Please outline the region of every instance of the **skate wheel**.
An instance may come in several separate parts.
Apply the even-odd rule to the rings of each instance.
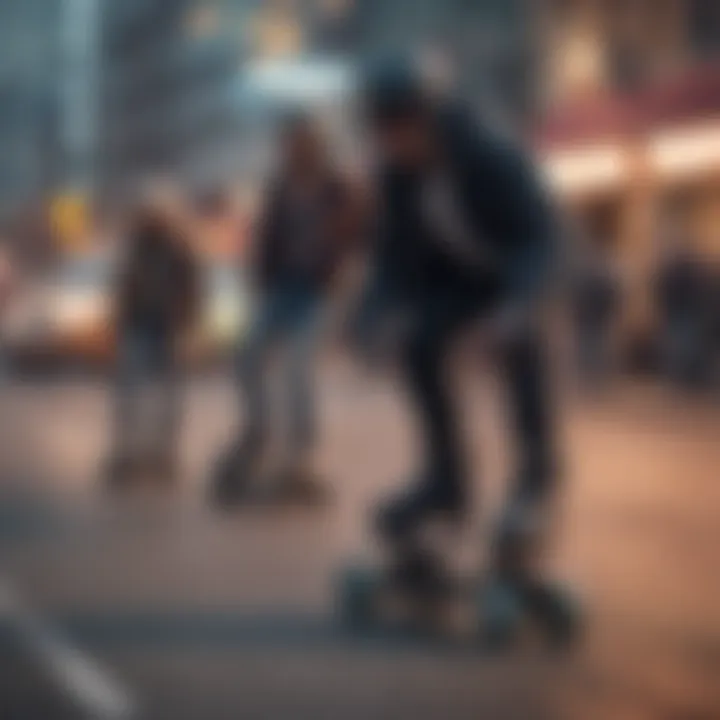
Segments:
[[[500,650],[510,645],[518,635],[523,619],[523,609],[522,602],[517,593],[508,585],[500,583],[492,583],[488,587],[482,588],[478,595],[479,632],[481,641],[486,648],[493,650]]]
[[[337,608],[342,624],[351,629],[357,630],[366,628],[375,622],[377,611],[378,592],[380,583],[378,574],[370,569],[356,567],[345,570],[341,575],[338,586],[338,593]]]
[[[238,462],[235,456],[231,455],[220,459],[215,469],[211,484],[211,498],[214,504],[222,506],[235,504],[245,497],[248,493],[249,484],[248,469]]]
[[[568,647],[576,639],[581,627],[581,610],[579,601],[568,589],[556,584],[544,586],[535,590],[530,601],[530,610],[540,624],[546,639],[551,646],[560,649]]]

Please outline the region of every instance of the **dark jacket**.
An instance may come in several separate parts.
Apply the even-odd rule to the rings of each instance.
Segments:
[[[461,279],[465,282],[469,273],[478,284],[499,285],[506,296],[530,300],[543,289],[553,259],[557,230],[550,202],[528,159],[508,141],[497,136],[461,108],[449,105],[439,111],[436,118],[436,127],[443,157],[442,173],[448,179],[454,204],[483,260],[475,264],[448,248],[441,238],[436,237],[423,216],[422,178],[405,171],[386,169],[381,173],[380,192],[382,214],[377,258],[379,273],[391,290],[406,297],[425,296],[450,288]]]
[[[354,238],[355,230],[352,190],[344,179],[336,175],[330,175],[322,185],[317,195],[311,203],[307,219],[312,227],[306,229],[309,236],[299,237],[304,230],[298,227],[297,215],[293,210],[291,196],[287,183],[281,179],[274,181],[268,190],[264,209],[258,226],[256,238],[256,274],[261,287],[266,289],[281,284],[301,284],[314,291],[321,292],[327,288]],[[298,260],[298,250],[303,257]]]
[[[688,252],[681,252],[667,259],[660,267],[656,283],[657,301],[665,320],[671,319],[692,321],[697,321],[702,311],[704,303],[703,292],[704,282],[703,269],[700,260]]]
[[[200,295],[199,268],[192,252],[182,238],[177,237],[174,230],[160,220],[144,218],[134,229],[131,235],[129,253],[119,278],[118,299],[118,323],[121,331],[141,327],[154,332],[171,335],[184,331],[194,319],[199,308]]]

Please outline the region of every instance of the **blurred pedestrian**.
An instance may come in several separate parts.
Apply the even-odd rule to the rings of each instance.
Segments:
[[[577,344],[578,369],[584,385],[591,388],[596,388],[605,382],[612,366],[612,347],[613,331],[618,315],[621,295],[620,280],[607,248],[607,243],[600,240],[590,240],[586,245],[584,254],[574,275],[573,306]]]
[[[500,367],[507,381],[510,412],[519,456],[506,510],[501,521],[494,565],[500,577],[516,561],[517,538],[527,530],[532,539],[547,525],[547,507],[554,494],[558,472],[545,351],[539,319],[543,295],[547,288],[558,230],[550,204],[526,156],[510,141],[475,119],[460,103],[433,96],[410,64],[398,61],[369,72],[363,97],[379,163],[378,191],[381,210],[374,277],[365,295],[372,308],[402,308],[408,315],[409,332],[403,342],[403,371],[422,430],[421,472],[399,496],[381,508],[378,519],[382,537],[402,547],[413,540],[431,519],[446,518],[453,524],[465,518],[470,508],[469,476],[458,427],[458,414],[449,385],[448,365],[453,339],[479,322],[499,349]]]
[[[659,316],[661,362],[665,373],[673,381],[686,388],[696,386],[701,377],[702,353],[705,309],[703,299],[705,283],[702,261],[692,247],[691,239],[687,234],[680,232],[672,217],[668,217],[662,232],[662,248],[655,279],[655,293]]]
[[[707,345],[707,357],[708,379],[713,389],[720,390],[720,261],[708,263],[706,270],[707,285],[706,296],[706,303],[707,325],[706,329]]]
[[[116,291],[117,377],[114,393],[115,416],[113,444],[108,470],[110,481],[121,483],[137,471],[149,470],[171,479],[177,470],[177,446],[180,417],[179,346],[195,320],[199,303],[199,274],[197,262],[176,214],[157,204],[142,206],[133,217],[127,240],[126,255],[120,272]]]
[[[313,379],[319,342],[324,326],[327,299],[354,230],[354,190],[331,156],[327,141],[311,117],[294,112],[283,119],[279,135],[279,165],[267,189],[256,234],[253,272],[255,289],[254,315],[240,350],[238,376],[244,400],[246,420],[229,450],[221,458],[213,489],[217,500],[225,504],[242,500],[249,491],[267,492],[275,498],[321,499],[326,491],[317,477],[313,456],[318,438]],[[279,423],[271,418],[268,390],[271,355],[278,347],[284,351],[284,396],[283,419],[288,424],[278,472],[265,484],[259,477],[265,459],[271,432]]]

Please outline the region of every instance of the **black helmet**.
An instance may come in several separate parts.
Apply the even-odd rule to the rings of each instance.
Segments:
[[[365,116],[373,123],[391,122],[421,115],[427,110],[429,103],[429,95],[419,68],[407,58],[395,58],[385,58],[369,65],[363,74],[361,84],[361,100]]]

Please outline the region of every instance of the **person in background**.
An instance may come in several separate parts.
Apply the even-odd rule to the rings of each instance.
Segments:
[[[573,279],[573,305],[576,331],[578,367],[583,384],[593,388],[600,386],[607,377],[611,364],[612,334],[620,303],[620,282],[605,241],[598,239],[587,242],[584,254]]]
[[[132,219],[127,238],[126,254],[119,274],[116,291],[117,379],[114,392],[114,433],[108,468],[109,481],[122,484],[138,471],[150,471],[171,479],[177,471],[177,444],[180,419],[179,346],[196,319],[200,301],[198,263],[177,216],[161,203],[151,203],[138,208]]]
[[[701,261],[693,249],[690,237],[679,230],[673,216],[668,213],[662,233],[662,247],[655,282],[656,303],[659,311],[660,335],[660,351],[662,367],[669,378],[683,387],[692,387],[701,379],[703,320],[705,313],[703,306],[703,289],[706,285]]]
[[[274,499],[322,500],[326,492],[316,475],[314,456],[318,436],[313,381],[319,339],[324,328],[325,310],[339,267],[354,236],[356,220],[354,190],[331,156],[327,142],[310,116],[293,112],[282,119],[279,135],[279,165],[265,192],[263,207],[256,230],[251,270],[255,293],[254,316],[239,353],[238,378],[244,400],[245,420],[229,450],[222,455],[212,488],[215,500],[223,504],[238,503],[254,492],[267,493]],[[265,484],[259,476],[266,461],[270,432],[279,423],[271,422],[268,389],[271,356],[280,345],[284,351],[284,415],[286,435],[278,469]]]
[[[720,390],[720,262],[716,261],[709,267],[710,287],[710,299],[709,303],[710,313],[710,329],[709,327],[711,380],[715,390]]]

